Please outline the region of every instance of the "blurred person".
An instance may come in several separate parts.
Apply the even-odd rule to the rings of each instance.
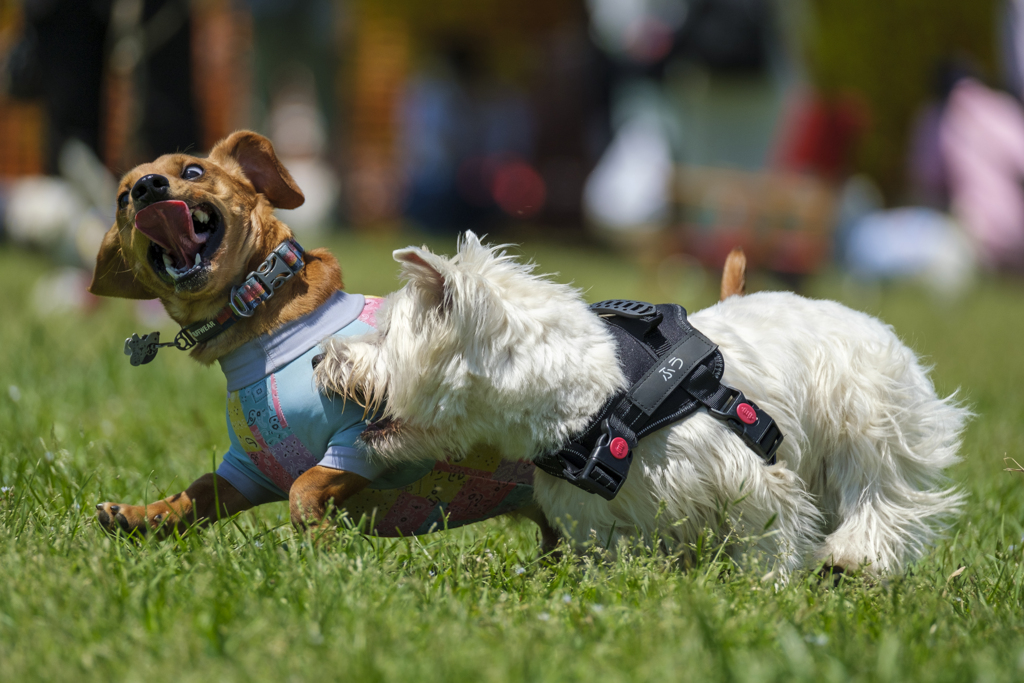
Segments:
[[[430,230],[455,230],[482,226],[503,214],[521,218],[533,216],[543,208],[544,192],[543,181],[530,164],[534,150],[534,118],[525,95],[515,87],[498,81],[487,70],[482,47],[468,36],[457,35],[440,38],[432,58],[420,72],[410,78],[400,102],[399,121],[405,188],[405,215]]]
[[[137,68],[141,71],[136,81],[142,101],[142,111],[137,124],[138,152],[142,158],[152,158],[167,153],[198,149],[201,141],[193,84],[193,51],[189,4],[188,0],[143,0],[140,27],[144,56]],[[114,0],[115,6],[119,3],[139,2],[137,0]],[[202,50],[197,50],[196,55],[201,57]]]
[[[337,48],[336,30],[339,7],[344,8],[348,3],[339,3],[334,0],[242,0],[252,17],[255,49],[252,54],[255,121],[272,123],[273,109],[281,82],[282,72],[303,70],[304,88],[312,84],[315,107],[325,122],[329,131],[335,117]]]
[[[1018,101],[1009,95],[989,88],[964,67],[955,65],[946,70],[947,95],[939,128],[940,147],[947,172],[951,211],[961,222],[974,242],[981,262],[991,267],[1024,269],[1024,111]]]
[[[85,143],[98,157],[104,157],[104,77],[108,62],[115,71],[134,73],[141,100],[136,128],[141,154],[146,157],[195,147],[199,140],[197,116],[192,93],[192,56],[188,1],[184,0],[24,0],[22,7],[25,19],[24,33],[15,52],[10,81],[13,96],[43,100],[47,119],[46,172],[59,172],[59,156],[66,143],[73,138]]]
[[[84,2],[73,0],[23,0],[22,7],[24,19],[22,34],[12,53],[8,66],[10,95],[18,98],[42,100],[46,113],[45,171],[52,174],[58,172],[58,156],[67,139],[76,138],[86,144],[98,155],[100,151],[101,107],[103,74],[106,56],[106,42],[112,4],[110,0],[94,2]]]
[[[855,145],[867,127],[870,119],[868,108],[862,97],[852,92],[828,94],[807,90],[795,95],[784,123],[779,147],[776,151],[775,165],[781,170],[810,174],[834,182],[842,181],[849,174]]]
[[[114,122],[127,128],[131,153],[157,155],[196,147],[199,140],[197,114],[192,91],[192,52],[189,2],[185,0],[23,0],[23,31],[7,63],[8,94],[15,98],[41,101],[45,112],[44,171],[49,175],[17,177],[0,186],[0,233],[19,245],[43,251],[55,262],[65,267],[39,279],[32,294],[35,309],[44,312],[58,312],[67,308],[91,308],[97,301],[87,291],[91,266],[102,237],[114,218],[116,181],[100,159],[107,156],[112,114],[107,91],[112,77],[130,80],[137,101],[136,110],[127,109],[129,121]]]
[[[933,102],[924,105],[915,117],[911,129],[907,163],[909,199],[914,204],[944,210],[948,208],[949,192],[947,179],[948,173],[942,152],[940,132],[942,125],[944,102]]]
[[[333,218],[339,194],[338,176],[324,158],[328,150],[328,134],[326,118],[318,105],[314,74],[301,62],[291,62],[281,67],[276,77],[276,85],[272,94],[267,127],[279,157],[305,195],[305,202],[296,209],[280,210],[281,218],[287,222],[300,239],[322,232]]]
[[[46,114],[45,172],[53,177],[28,177],[11,180],[1,189],[3,210],[0,214],[1,229],[12,241],[47,251],[58,262],[80,267],[89,265],[103,231],[113,222],[115,180],[102,162],[105,124],[104,90],[107,71],[136,71],[144,93],[136,126],[142,146],[156,154],[194,147],[199,134],[191,92],[191,57],[188,3],[181,0],[24,0],[24,27],[7,65],[9,94],[16,98],[41,100]]]
[[[790,66],[778,39],[777,6],[769,0],[587,0],[594,41],[612,60],[611,112],[613,139],[586,183],[584,205],[591,221],[602,229],[623,234],[648,232],[662,228],[671,217],[671,183],[676,162],[708,166],[733,166],[754,170],[764,167]]]

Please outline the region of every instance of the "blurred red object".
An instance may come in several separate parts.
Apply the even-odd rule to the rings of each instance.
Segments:
[[[494,200],[505,213],[514,218],[529,218],[538,214],[544,207],[547,192],[545,184],[539,173],[526,162],[519,160],[507,162],[498,167],[494,175],[492,190]]]
[[[776,156],[775,167],[784,171],[813,174],[829,180],[840,180],[847,173],[855,146],[871,121],[868,106],[861,97],[852,93],[845,93],[829,98],[813,93],[806,93],[798,97],[785,117]]]

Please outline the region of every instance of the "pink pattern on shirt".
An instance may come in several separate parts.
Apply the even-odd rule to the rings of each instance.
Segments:
[[[377,524],[377,528],[385,530],[384,535],[393,536],[396,530],[405,530],[404,536],[410,530],[414,530],[424,523],[438,505],[428,499],[402,491],[397,500],[381,521]]]
[[[376,314],[384,300],[380,297],[364,295],[364,307],[357,319],[375,328],[377,327],[376,320]]]
[[[465,484],[447,507],[448,518],[453,522],[486,518],[488,511],[495,509],[508,494],[516,488],[516,484],[494,481],[489,479],[474,477]]]
[[[282,427],[287,429],[288,425],[284,415],[281,409],[277,390],[276,375],[272,374],[271,377],[271,393],[273,405],[281,426]]]
[[[266,442],[256,424],[251,424],[249,428],[253,437],[262,449],[258,452],[247,452],[248,456],[258,469],[284,491],[288,491],[295,480],[281,465],[274,456],[270,447]]]

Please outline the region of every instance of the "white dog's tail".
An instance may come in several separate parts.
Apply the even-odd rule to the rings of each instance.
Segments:
[[[728,255],[723,268],[720,295],[721,301],[733,295],[742,296],[745,292],[745,276],[747,261],[742,247],[735,247]]]

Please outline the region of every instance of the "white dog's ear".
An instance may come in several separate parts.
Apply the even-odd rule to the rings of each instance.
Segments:
[[[482,248],[482,243],[479,237],[471,230],[467,230],[462,234],[460,248],[471,247]]]
[[[435,305],[440,305],[445,297],[445,287],[446,281],[443,273],[444,259],[422,248],[408,247],[393,251],[393,258],[402,265],[402,276],[410,282],[414,283],[427,293],[432,295],[436,300]]]

